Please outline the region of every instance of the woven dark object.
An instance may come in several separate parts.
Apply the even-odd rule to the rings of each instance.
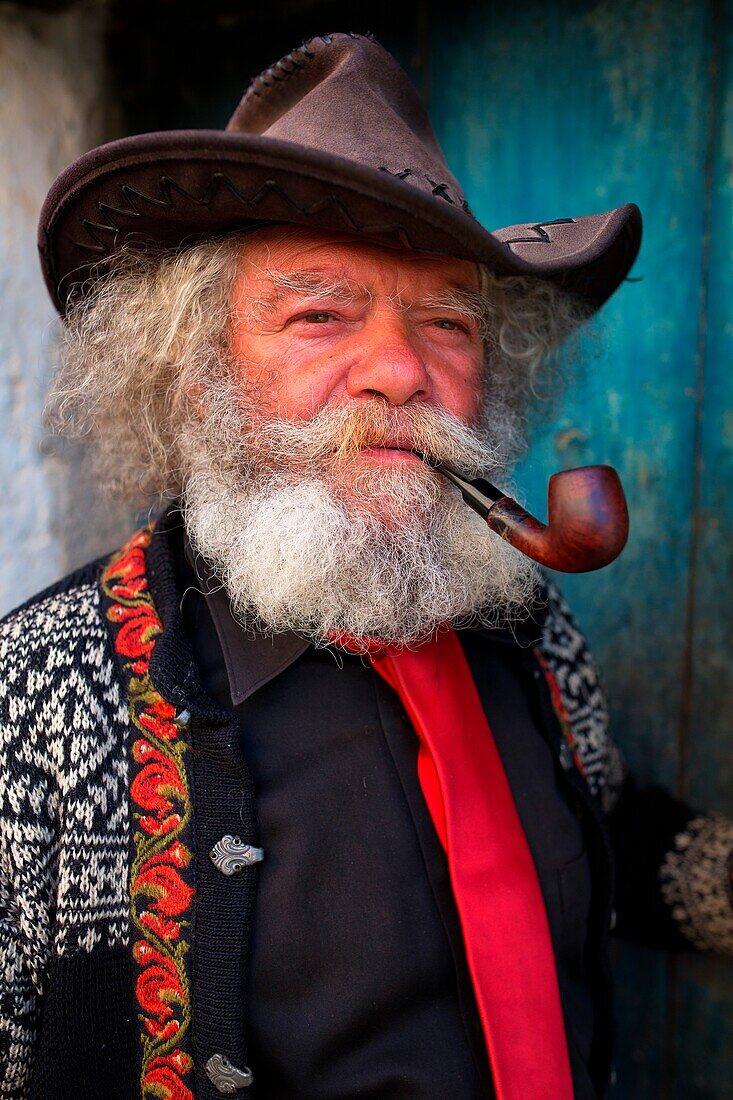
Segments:
[[[40,217],[39,244],[45,279],[56,305],[63,313],[73,287],[85,279],[90,268],[123,243],[132,241],[179,245],[262,222],[293,222],[319,229],[345,231],[423,251],[483,262],[498,274],[535,275],[553,279],[598,307],[615,291],[635,260],[641,237],[641,214],[633,203],[600,214],[516,225],[488,233],[471,214],[461,187],[449,171],[424,108],[410,82],[392,56],[370,36],[340,33],[310,39],[253,79],[225,130],[170,131],[131,136],[91,150],[66,169],[52,186]]]

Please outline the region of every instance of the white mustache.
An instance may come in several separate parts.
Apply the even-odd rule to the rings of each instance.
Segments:
[[[371,401],[360,405],[325,406],[306,422],[299,423],[283,420],[262,420],[246,409],[244,444],[249,454],[260,456],[266,465],[294,468],[315,473],[328,464],[342,462],[356,455],[365,448],[379,446],[410,450],[425,458],[431,466],[445,461],[459,468],[469,476],[487,475],[505,464],[507,456],[489,443],[485,433],[437,407],[425,405],[391,406],[384,402]]]

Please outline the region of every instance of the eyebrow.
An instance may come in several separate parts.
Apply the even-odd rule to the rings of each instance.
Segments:
[[[327,298],[342,304],[362,298],[368,300],[372,297],[369,289],[362,284],[356,283],[342,275],[331,275],[325,271],[274,272],[268,271],[266,275],[272,285],[272,292],[250,300],[250,308],[259,313],[272,313],[284,299],[293,297],[308,298],[312,297]]]
[[[273,290],[249,301],[249,308],[259,319],[272,314],[281,302],[291,297],[314,297],[325,298],[343,304],[361,300],[370,301],[374,296],[366,285],[337,274],[332,274],[319,270],[302,270],[293,272],[268,271],[267,275]],[[482,337],[488,329],[489,311],[485,298],[477,288],[467,287],[449,287],[435,294],[422,296],[408,303],[404,302],[398,290],[391,298],[398,309],[424,308],[456,312],[473,320],[477,325]]]
[[[484,296],[477,288],[467,287],[454,287],[420,299],[414,304],[424,308],[434,309],[438,311],[456,312],[473,320],[477,326],[482,339],[486,339],[489,333],[491,312],[489,304]]]
[[[290,296],[315,296],[331,298],[341,302],[352,301],[358,298],[370,299],[372,295],[366,286],[340,275],[321,271],[302,270],[288,273],[278,272],[268,272],[267,275],[273,287],[273,293],[264,295],[261,302],[275,304]]]
[[[446,289],[437,293],[419,298],[415,303],[423,307],[454,310],[475,316],[477,320],[487,312],[487,304],[485,298],[478,289],[469,287],[455,287]]]

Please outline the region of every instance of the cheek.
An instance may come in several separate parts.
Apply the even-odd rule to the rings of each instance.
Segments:
[[[480,387],[478,381],[473,381],[461,387],[455,397],[455,406],[452,411],[459,417],[468,421],[472,421],[476,416],[480,407],[482,392]]]
[[[338,386],[339,373],[330,371],[322,364],[318,369],[310,370],[292,361],[287,367],[283,367],[273,385],[269,402],[276,402],[278,415],[285,419],[297,421],[309,419],[329,402]]]
[[[244,399],[253,403],[264,416],[291,419],[305,418],[317,404],[322,386],[322,380],[310,364],[300,361],[300,357],[292,353],[292,349],[277,349],[273,341],[259,338],[241,329],[232,333],[232,372],[234,380]]]
[[[484,391],[483,360],[455,364],[453,370],[442,373],[435,387],[435,398],[445,409],[461,419],[470,422],[478,415]]]
[[[309,419],[329,401],[338,387],[341,374],[336,370],[330,370],[322,363],[317,368],[301,363],[291,357],[285,362],[258,364],[239,360],[235,367],[243,390],[256,401],[258,408],[267,416],[296,421]]]

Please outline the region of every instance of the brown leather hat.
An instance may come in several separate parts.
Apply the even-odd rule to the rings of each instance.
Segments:
[[[542,276],[561,283],[598,307],[611,295],[628,272],[639,250],[642,215],[633,203],[600,214],[515,225],[489,233],[476,221],[455,178],[450,174],[426,112],[408,78],[390,54],[370,36],[336,33],[307,40],[252,81],[225,130],[162,131],[130,137],[94,148],[68,167],[53,184],[40,215],[39,244],[44,275],[55,304],[63,313],[73,288],[88,276],[89,268],[125,242],[180,244],[265,222],[285,222],[367,235],[418,250],[461,257],[486,264],[498,274]]]

